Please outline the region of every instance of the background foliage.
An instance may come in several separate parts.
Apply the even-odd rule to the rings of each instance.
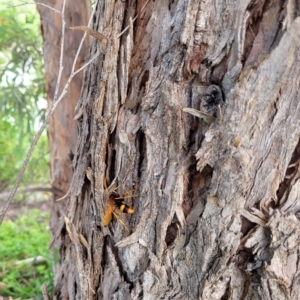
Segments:
[[[18,7],[9,7],[9,2],[1,2],[0,5],[0,155],[2,158],[0,161],[0,192],[12,183],[13,183],[25,157],[35,132],[44,118],[46,104],[45,95],[45,87],[43,71],[42,50],[42,40],[39,27],[39,16],[34,5],[29,5]],[[35,185],[39,183],[44,183],[49,181],[48,167],[48,149],[46,133],[43,135],[34,153],[29,165],[23,181],[23,185]]]
[[[15,180],[22,165],[35,133],[43,121],[46,107],[44,75],[42,56],[42,41],[39,23],[39,16],[34,5],[29,5],[17,7],[9,7],[13,2],[0,1],[0,158],[0,192],[11,187]],[[4,221],[0,228],[0,296],[9,296],[20,299],[41,298],[41,285],[45,282],[51,292],[53,278],[52,269],[53,262],[48,249],[50,235],[47,229],[49,217],[46,213],[35,210],[21,215],[18,219],[11,221]],[[48,145],[46,133],[41,137],[33,154],[22,182],[22,186],[49,186],[48,155]],[[45,257],[45,263],[39,265],[27,264],[16,266],[14,262],[36,256],[41,256]]]
[[[6,221],[1,225],[0,236],[0,254],[1,258],[0,263],[0,296],[20,297],[26,299],[41,296],[41,286],[44,282],[48,287],[48,291],[51,292],[53,287],[53,276],[52,269],[53,259],[50,255],[48,248],[50,234],[48,230],[47,231],[49,214],[38,210],[30,210],[20,218],[14,221]],[[15,265],[16,261],[37,256],[41,256],[45,258],[45,263],[39,265],[29,264]]]

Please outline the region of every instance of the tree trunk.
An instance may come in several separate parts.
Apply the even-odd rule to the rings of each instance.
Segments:
[[[80,96],[82,81],[82,73],[78,73],[70,84],[67,94],[64,99],[51,117],[49,124],[48,131],[50,154],[51,185],[54,190],[61,191],[59,194],[55,194],[52,202],[51,225],[52,231],[55,232],[58,218],[63,214],[64,206],[64,201],[56,202],[56,199],[67,193],[72,177],[72,173],[70,156],[75,152],[77,139],[77,124],[74,120],[74,110]],[[37,5],[38,10],[41,18],[41,28],[43,39],[43,51],[45,64],[46,84],[47,100],[49,109],[52,107],[57,80],[60,60],[59,59],[61,52],[62,24],[60,15],[47,7],[41,5]],[[69,27],[87,24],[90,11],[90,6],[89,1],[66,1],[65,14],[66,29],[64,42],[63,61],[63,70],[60,82],[60,91],[62,90],[70,75],[74,59],[82,37],[83,33],[79,31],[75,32],[69,29]],[[81,67],[88,54],[88,40],[86,40],[79,55],[77,63],[77,68]],[[37,2],[43,3],[59,11],[62,11],[63,0],[45,0]]]
[[[299,299],[299,247],[300,223],[297,215],[299,207],[300,108],[298,90],[300,70],[300,23],[298,7],[293,1],[226,1],[150,1],[141,13],[145,1],[97,1],[93,28],[107,36],[109,42],[93,40],[90,56],[101,50],[100,58],[86,70],[81,98],[76,110],[79,123],[79,140],[73,163],[74,172],[68,204],[68,215],[61,221],[56,240],[60,245],[61,269],[56,278],[54,299]],[[112,187],[122,196],[126,191],[134,189],[124,201],[136,211],[132,216],[115,211],[130,230],[128,235],[125,226],[114,216],[107,228],[102,225]],[[217,117],[211,125],[181,110],[187,106]],[[118,35],[128,24],[130,28],[118,39]],[[112,186],[105,190],[105,180]],[[138,14],[137,21],[131,21]]]

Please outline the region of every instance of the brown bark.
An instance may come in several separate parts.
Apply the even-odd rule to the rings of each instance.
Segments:
[[[98,1],[93,27],[107,36],[109,43],[98,59],[86,72],[80,101],[77,106],[79,123],[79,141],[73,163],[74,171],[68,203],[68,216],[60,223],[61,229],[55,240],[60,243],[61,269],[56,278],[55,299],[299,299],[299,221],[297,216],[299,209],[298,189],[299,167],[300,105],[298,92],[300,67],[300,20],[292,1],[245,2],[231,1],[150,1],[137,20],[121,38],[116,37],[139,11],[146,1]],[[122,216],[132,232],[129,236],[121,223],[114,219],[107,229],[102,223],[108,199],[103,183],[105,176],[121,193],[134,188],[139,196],[127,201],[136,210],[132,217]],[[185,107],[191,107],[216,116],[216,121],[209,125],[181,111]],[[92,55],[101,49],[100,42],[94,40],[91,50]]]
[[[82,72],[75,76],[68,89],[68,93],[55,111],[50,120],[48,130],[50,153],[50,161],[51,183],[52,188],[60,192],[55,195],[53,200],[52,221],[52,229],[55,233],[57,220],[62,214],[63,202],[58,203],[54,201],[67,192],[72,178],[72,173],[70,156],[72,156],[75,151],[77,139],[77,124],[74,120],[74,110],[80,96],[82,81]],[[41,19],[41,28],[43,39],[43,52],[45,64],[46,87],[48,108],[52,107],[59,67],[59,60],[61,52],[62,24],[60,15],[47,7],[39,5],[37,6]],[[60,82],[60,92],[65,85],[70,75],[74,59],[82,37],[83,33],[71,31],[68,27],[87,24],[90,11],[89,1],[66,1],[65,13],[64,16],[66,24],[63,59],[63,70]],[[83,65],[88,54],[88,40],[86,40],[83,46],[77,61],[76,70]],[[63,10],[62,9],[63,0],[46,0],[37,2],[43,3],[59,11]]]

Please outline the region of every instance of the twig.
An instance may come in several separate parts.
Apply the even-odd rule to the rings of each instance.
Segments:
[[[2,210],[0,216],[0,226],[2,223],[5,215],[11,202],[14,197],[19,186],[27,166],[30,158],[37,143],[50,118],[50,112],[46,117],[45,121],[44,122],[38,132],[35,136],[33,140],[30,148],[29,151],[26,156],[25,160],[19,173],[15,184],[11,192],[9,197]]]
[[[78,48],[77,52],[75,56],[71,74],[74,72],[77,60],[81,49],[85,38],[87,34],[87,32],[85,32],[82,38]],[[95,4],[93,11],[92,10],[91,16],[88,23],[87,27],[89,27],[91,25],[93,17],[94,14],[97,6],[97,4]]]
[[[84,69],[85,68],[95,60],[100,54],[100,52],[99,52],[95,54],[87,63],[78,69],[74,72],[74,76]]]
[[[49,192],[53,193],[60,192],[57,189],[51,188],[33,187],[31,188],[27,188],[21,189],[16,192],[16,194],[20,194],[38,192]],[[0,200],[5,198],[9,196],[11,192],[2,192],[4,193],[0,193]]]
[[[59,71],[56,85],[55,90],[54,97],[53,101],[55,102],[57,98],[59,89],[62,72],[64,68],[63,65],[64,44],[65,30],[65,21],[64,17],[65,7],[66,0],[64,0],[62,9],[61,14],[62,28],[61,33],[62,31],[61,42],[60,56],[59,67]]]
[[[86,63],[80,68],[74,72],[72,69],[72,73],[69,78],[61,94],[57,100],[58,101],[54,102],[52,107],[49,113],[49,114],[53,114],[57,106],[63,98],[68,91],[67,89],[71,81],[75,75],[85,68],[97,58],[100,54],[100,52],[94,55],[93,58]]]
[[[42,256],[35,256],[37,257],[33,257],[21,260],[14,262],[15,265],[29,264],[36,265],[47,263],[47,260]]]

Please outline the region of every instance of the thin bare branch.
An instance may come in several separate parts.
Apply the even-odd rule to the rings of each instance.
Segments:
[[[59,193],[60,191],[50,187],[45,188],[41,187],[30,187],[32,188],[27,188],[21,189],[16,192],[16,194],[21,194],[37,192],[44,192]],[[3,199],[4,199],[10,195],[10,192],[2,192],[4,193],[0,193],[0,200]]]
[[[50,118],[51,114],[49,113],[46,117],[45,121],[44,122],[35,136],[30,147],[29,151],[26,156],[25,160],[19,173],[15,184],[11,192],[9,197],[2,210],[0,216],[0,226],[2,223],[5,215],[11,202],[14,197],[22,179],[30,158],[37,143],[47,124]]]
[[[58,94],[61,78],[62,72],[64,67],[63,66],[63,60],[64,46],[65,28],[65,21],[64,16],[66,0],[64,0],[62,9],[61,14],[62,28],[61,33],[62,31],[61,40],[60,58],[59,65],[59,71],[56,85],[55,90],[54,96],[53,103],[55,103],[58,96]]]
[[[71,75],[72,75],[73,71],[74,72],[77,60],[81,49],[86,36],[87,36],[87,32],[84,32],[84,34],[79,45],[77,52],[75,56],[74,63],[73,63]],[[92,22],[93,17],[95,13],[96,7],[97,5],[95,4],[89,20],[87,27],[91,27],[90,26]]]
[[[90,60],[77,70],[74,72],[74,76],[85,68],[95,60],[100,54],[100,52],[98,53],[96,53]]]

